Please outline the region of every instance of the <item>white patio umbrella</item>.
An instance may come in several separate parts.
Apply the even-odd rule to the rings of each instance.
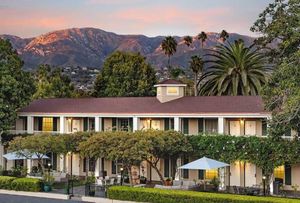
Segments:
[[[204,170],[215,169],[222,168],[228,166],[229,166],[229,164],[212,159],[205,157],[199,159],[184,165],[179,167],[178,169],[185,169]]]
[[[202,170],[217,169],[229,166],[229,164],[212,159],[205,157],[199,159],[184,165],[179,167],[178,169],[183,169],[198,170]],[[205,180],[204,182],[204,191],[205,189]],[[204,181],[205,179],[205,172],[204,174]]]
[[[38,153],[38,154],[35,153],[31,155],[29,155],[29,153],[27,157],[21,154],[24,154],[22,153],[15,152],[12,152],[5,154],[2,156],[8,160],[15,160],[30,159],[38,159],[39,157],[43,157],[43,159],[49,159],[49,157],[45,155],[41,154]]]

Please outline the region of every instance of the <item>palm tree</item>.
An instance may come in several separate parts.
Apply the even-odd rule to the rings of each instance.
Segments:
[[[207,56],[211,57],[215,60],[206,61],[211,64],[207,69],[208,71],[199,79],[204,83],[199,91],[200,95],[234,95],[232,96],[241,95],[257,95],[261,92],[261,87],[266,83],[268,76],[268,71],[271,69],[266,66],[264,55],[259,52],[252,47],[254,46],[246,47],[242,41],[237,41],[232,44],[228,43],[228,45],[222,44],[218,45],[215,50],[211,54],[207,54]]]
[[[201,57],[195,55],[191,57],[189,69],[190,68],[194,74],[194,96],[197,96],[198,92],[198,82],[199,74],[203,72],[204,63]]]
[[[220,37],[218,37],[222,40],[223,44],[227,39],[228,37],[229,39],[229,35],[226,30],[222,30],[221,34],[220,32]]]
[[[203,49],[203,45],[204,43],[207,39],[207,34],[206,33],[202,31],[202,32],[198,34],[198,40],[202,41],[201,42],[201,46]]]
[[[188,47],[192,44],[193,40],[194,39],[190,36],[185,36],[184,38],[184,42]]]
[[[175,39],[171,36],[167,36],[162,42],[161,44],[162,48],[163,52],[164,50],[165,55],[169,56],[168,57],[168,67],[170,71],[170,57],[176,52],[177,48],[177,43]]]

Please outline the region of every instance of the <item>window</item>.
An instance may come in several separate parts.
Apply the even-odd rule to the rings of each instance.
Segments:
[[[285,165],[285,184],[287,185],[291,185],[291,178],[292,180],[291,173],[291,166],[289,165]]]
[[[205,170],[198,170],[198,179],[200,180],[204,180],[204,176]]]
[[[218,177],[218,170],[216,169],[212,169],[210,170],[206,170],[205,173],[205,179],[209,179],[210,180],[214,178],[214,177]]]
[[[167,95],[179,95],[179,88],[177,87],[167,87]]]
[[[42,129],[42,131],[53,131],[53,118],[43,118]]]
[[[183,169],[183,177],[184,179],[188,179],[189,177],[189,170],[187,169]],[[185,164],[189,163],[189,159],[188,158],[184,158],[183,160],[183,164]]]
[[[283,183],[285,171],[284,170],[284,166],[280,166],[274,169],[274,173],[275,181],[280,181],[278,182]]]
[[[267,136],[267,121],[268,120],[264,119],[262,121],[262,136]]]
[[[208,133],[217,133],[218,131],[218,120],[216,119],[205,119],[205,132]]]
[[[169,159],[164,159],[164,177],[170,177],[170,170]]]
[[[189,119],[187,118],[183,118],[182,123],[183,127],[182,130],[183,128],[183,133],[187,135],[189,134]]]
[[[125,118],[126,119],[120,118],[122,119],[118,119],[119,123],[119,130],[122,131],[128,131],[129,125],[129,119]]]
[[[89,161],[89,171],[94,172],[95,171],[96,161],[94,158],[90,158]]]

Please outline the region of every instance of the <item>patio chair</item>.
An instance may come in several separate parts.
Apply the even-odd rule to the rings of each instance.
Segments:
[[[100,179],[96,179],[96,181],[95,186],[101,188],[99,189],[104,189],[105,188],[105,184],[104,180],[99,178]]]
[[[120,177],[122,176],[118,176],[116,181],[116,185],[121,185],[122,178]]]
[[[109,184],[110,185],[114,185],[115,183],[115,178],[111,178]]]

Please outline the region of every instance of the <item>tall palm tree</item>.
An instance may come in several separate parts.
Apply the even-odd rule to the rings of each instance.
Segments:
[[[190,36],[185,36],[184,38],[184,42],[188,47],[192,44],[193,40],[194,39]]]
[[[161,44],[162,48],[163,52],[164,50],[165,55],[169,56],[168,57],[168,68],[170,71],[170,57],[176,52],[177,48],[177,43],[174,37],[170,36],[167,36],[162,42]]]
[[[203,71],[204,63],[201,57],[194,55],[193,57],[192,55],[190,62],[189,61],[190,65],[189,68],[191,69],[194,74],[194,96],[197,96],[198,92],[198,81],[200,73],[204,72]]]
[[[266,83],[269,73],[270,68],[267,67],[264,55],[259,52],[251,47],[245,47],[244,43],[240,41],[236,41],[236,42],[232,44],[228,43],[228,45],[222,44],[218,45],[214,51],[210,54],[206,54],[214,60],[207,61],[210,65],[207,70],[200,79],[204,83],[199,91],[200,95],[234,95],[232,96],[241,95],[258,95],[260,92],[262,86]]]
[[[198,40],[202,41],[201,42],[201,47],[203,48],[204,43],[207,39],[207,34],[206,33],[202,31],[202,32],[198,34]]]
[[[222,40],[223,44],[229,37],[229,35],[226,30],[222,30],[221,34],[220,32],[220,37],[218,37]]]

